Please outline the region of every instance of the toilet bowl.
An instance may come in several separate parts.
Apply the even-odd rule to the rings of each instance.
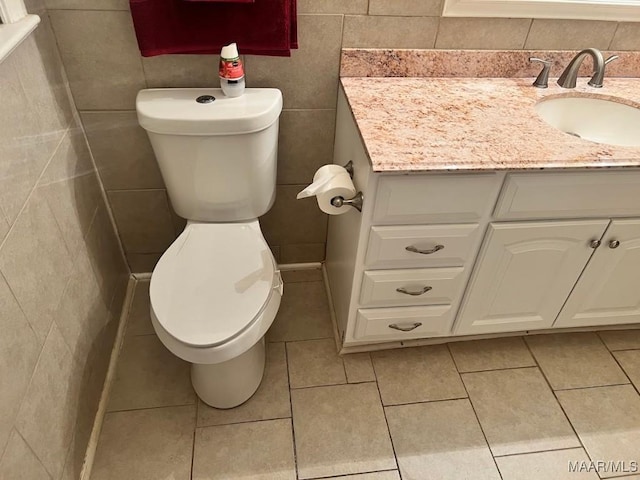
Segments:
[[[263,236],[257,219],[271,208],[275,199],[279,118],[282,108],[282,93],[276,89],[249,89],[241,97],[229,98],[219,89],[149,89],[138,92],[136,106],[139,123],[147,132],[173,207],[177,214],[188,221],[186,228],[162,256],[153,272],[150,287],[150,308],[153,327],[165,347],[178,357],[192,363],[191,378],[195,391],[205,403],[218,408],[232,408],[246,401],[258,389],[265,367],[265,334],[275,318],[283,291],[282,281],[273,256]]]
[[[218,408],[231,408],[249,399],[259,386],[264,368],[264,335],[275,318],[283,291],[283,283],[273,257],[262,235],[258,220],[246,223],[215,224],[189,223],[183,232],[162,256],[153,272],[150,287],[150,303],[152,324],[162,343],[175,355],[192,363],[191,378],[196,393],[205,403]]]

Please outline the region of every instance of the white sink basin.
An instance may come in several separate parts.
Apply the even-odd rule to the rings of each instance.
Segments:
[[[566,133],[594,142],[622,146],[640,146],[640,109],[609,100],[585,97],[555,97],[540,101],[535,107],[537,114],[550,125]]]

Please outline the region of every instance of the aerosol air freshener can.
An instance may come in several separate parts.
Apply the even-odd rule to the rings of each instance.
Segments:
[[[223,47],[221,51],[220,57],[219,74],[222,91],[228,97],[238,97],[244,94],[245,86],[244,69],[240,59],[236,43],[232,43]]]

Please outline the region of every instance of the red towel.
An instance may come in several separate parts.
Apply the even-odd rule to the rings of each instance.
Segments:
[[[256,0],[185,0],[183,1],[198,2],[210,2],[229,3],[252,3]]]
[[[248,54],[283,56],[290,56],[290,51],[297,48],[297,29],[296,0],[256,0],[253,4],[239,3],[225,3],[206,1],[162,0],[130,0],[130,8],[141,53],[145,57],[166,54],[218,54],[223,46],[236,41],[241,54]]]

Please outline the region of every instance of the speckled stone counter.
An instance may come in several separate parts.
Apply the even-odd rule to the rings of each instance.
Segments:
[[[375,172],[405,171],[435,171],[520,170],[557,168],[640,167],[640,147],[623,147],[594,143],[565,134],[544,122],[534,110],[534,105],[544,98],[552,96],[582,96],[603,97],[640,108],[640,78],[614,78],[606,76],[603,89],[595,89],[586,85],[587,78],[579,78],[576,89],[561,89],[551,78],[548,90],[531,87],[533,78],[456,78],[342,77],[341,82]]]

